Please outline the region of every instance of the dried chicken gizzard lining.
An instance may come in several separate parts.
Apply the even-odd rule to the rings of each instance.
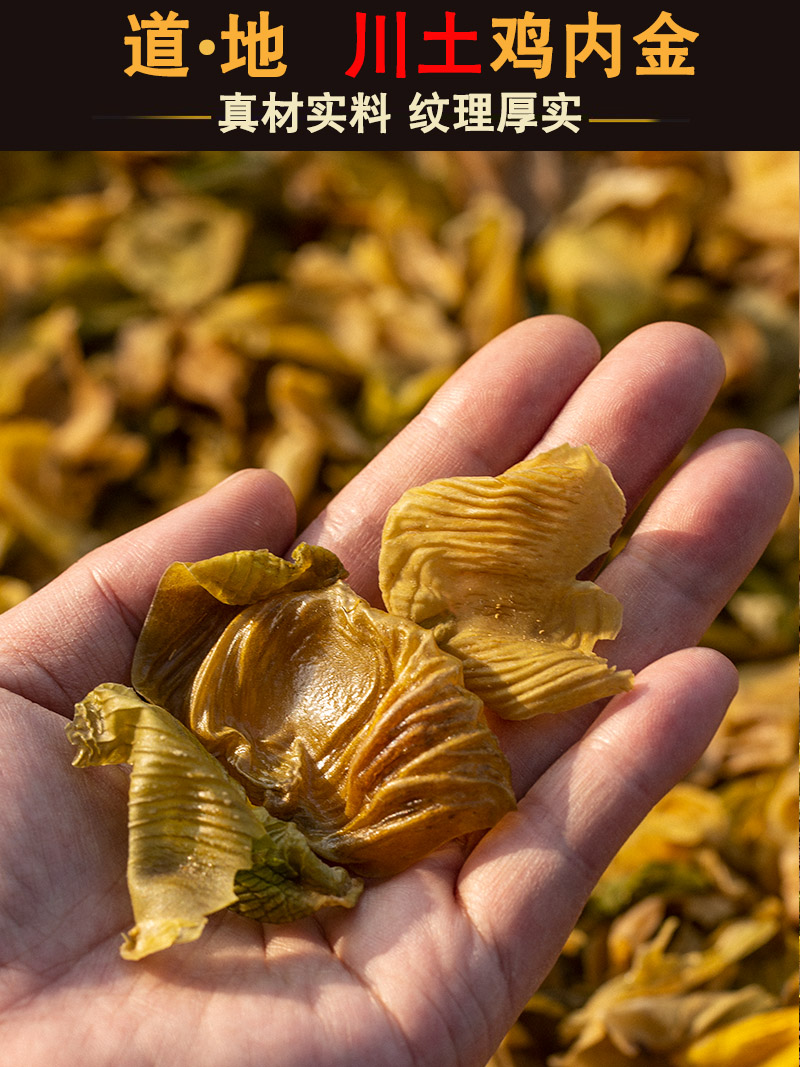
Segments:
[[[466,686],[502,717],[521,720],[543,712],[563,711],[631,688],[632,672],[615,670],[591,651],[598,640],[615,638],[621,625],[621,604],[593,583],[574,577],[607,549],[625,514],[625,498],[610,473],[589,447],[562,446],[514,466],[499,477],[450,478],[408,490],[391,510],[386,521],[380,558],[380,588],[388,610],[431,628],[440,646],[463,660]]]
[[[74,763],[79,766],[130,762],[128,883],[136,924],[126,936],[121,955],[134,961],[173,944],[195,940],[201,933],[209,915],[228,906],[264,921],[281,922],[299,918],[329,904],[353,907],[361,891],[361,880],[318,859],[297,829],[249,803],[243,790],[190,731],[165,709],[144,701],[129,687],[108,683],[97,687],[78,705],[67,735],[78,748]]]
[[[497,647],[507,644],[518,660],[545,659],[545,676],[567,675],[535,690],[537,703],[527,713],[569,706],[630,687],[630,672],[614,672],[590,651],[597,637],[613,637],[619,625],[619,604],[591,583],[574,581],[575,571],[604,549],[624,510],[621,492],[590,450],[563,447],[492,479],[460,478],[412,490],[397,504],[386,525],[381,560],[382,590],[391,614],[371,607],[345,583],[346,572],[333,552],[301,543],[287,562],[265,550],[233,552],[196,563],[174,563],[163,574],[137,645],[132,668],[133,687],[99,685],[78,707],[68,734],[79,747],[76,764],[127,762],[133,764],[128,878],[136,923],[121,951],[129,959],[199,936],[208,914],[228,906],[266,922],[288,921],[332,903],[352,908],[362,890],[361,878],[394,875],[454,838],[489,828],[515,806],[508,765],[483,715],[487,691],[508,711],[502,685],[488,690],[475,666],[478,652],[491,642],[465,644],[462,636],[486,626]],[[533,611],[540,632],[527,636]],[[443,582],[452,595],[442,601]]]
[[[137,647],[132,674],[133,685],[145,699],[170,709],[244,787],[251,801],[299,827],[320,856],[365,877],[393,874],[452,837],[492,825],[513,803],[506,764],[493,735],[484,722],[480,700],[463,688],[460,664],[438,648],[431,634],[409,621],[372,608],[348,587],[338,558],[324,549],[300,544],[290,563],[264,551],[232,553],[196,564],[173,564],[162,578]]]

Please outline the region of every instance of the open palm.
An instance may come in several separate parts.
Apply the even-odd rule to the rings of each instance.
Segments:
[[[164,566],[242,548],[267,548],[283,554],[295,538],[293,505],[284,484],[265,471],[241,472],[201,498],[92,553],[32,598],[0,618],[0,948],[0,1064],[229,1067],[323,1065],[482,1067],[556,957],[597,878],[632,828],[700,755],[736,689],[735,671],[721,655],[692,646],[759,556],[777,523],[790,492],[789,468],[775,443],[757,434],[733,430],[706,442],[660,491],[625,548],[598,579],[623,602],[625,615],[612,661],[638,671],[636,688],[605,705],[519,723],[493,722],[511,764],[520,809],[503,819],[468,858],[452,844],[399,876],[369,885],[354,911],[335,909],[287,926],[264,926],[228,912],[212,918],[201,940],[131,963],[119,958],[120,932],[132,924],[126,885],[126,772],[117,766],[74,771],[64,725],[76,700],[101,681],[127,682],[133,645]],[[520,324],[490,343],[456,373],[417,419],[347,487],[301,537],[337,551],[357,592],[377,603],[377,553],[385,512],[405,488],[440,476],[498,473],[527,455],[564,442],[591,444],[634,505],[674,459],[708,408],[722,380],[722,360],[709,338],[677,323],[649,326],[626,339],[598,365],[597,342],[579,325],[561,317],[543,317]]]

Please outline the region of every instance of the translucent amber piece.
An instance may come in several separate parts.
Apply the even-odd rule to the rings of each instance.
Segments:
[[[77,767],[128,762],[132,767],[129,795],[129,838],[127,879],[135,921],[120,952],[125,959],[137,960],[172,945],[198,939],[210,914],[229,906],[261,919],[278,922],[299,918],[327,905],[354,906],[363,885],[342,869],[328,866],[313,853],[304,837],[294,826],[275,819],[249,803],[242,788],[185,727],[164,709],[141,700],[133,690],[114,683],[98,686],[79,704],[66,732],[78,751],[73,762]]]
[[[502,717],[518,719],[569,708],[631,688],[632,673],[616,670],[591,651],[598,640],[616,637],[621,624],[621,605],[592,582],[576,580],[576,574],[607,549],[625,514],[625,498],[607,469],[589,448],[565,445],[514,466],[499,477],[468,477],[439,480],[406,492],[387,515],[380,558],[380,586],[387,609],[432,630],[439,645],[462,660],[466,686]]]
[[[451,838],[493,825],[514,803],[507,763],[484,720],[481,700],[464,688],[460,661],[438,649],[431,633],[411,622],[372,608],[343,582],[341,565],[331,553],[302,544],[289,563],[265,551],[232,553],[196,564],[175,564],[164,574],[140,638],[131,676],[138,693],[176,715],[246,789],[249,799],[280,819],[294,821],[319,856],[361,875],[380,876],[402,870]]]

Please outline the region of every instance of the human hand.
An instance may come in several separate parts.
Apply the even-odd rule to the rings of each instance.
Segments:
[[[101,680],[127,682],[133,648],[160,574],[171,561],[199,559],[241,547],[286,552],[295,536],[293,506],[284,484],[264,471],[241,472],[204,496],[92,553],[0,621],[0,907],[0,1064],[169,1065],[199,1067],[374,1065],[378,1067],[482,1067],[555,960],[597,878],[631,830],[701,754],[736,689],[735,670],[720,654],[692,646],[758,558],[780,518],[791,488],[788,465],[775,443],[749,431],[729,431],[706,442],[662,488],[627,545],[598,578],[624,605],[623,628],[612,649],[613,663],[637,671],[636,687],[606,704],[524,722],[492,721],[511,764],[519,807],[487,834],[467,859],[455,844],[440,850],[401,875],[369,885],[354,911],[335,909],[287,926],[262,926],[228,911],[211,918],[202,939],[131,964],[118,956],[120,932],[132,924],[125,880],[127,776],[119,766],[74,771],[64,725],[76,701]],[[338,553],[356,591],[377,603],[377,554],[385,512],[407,486],[450,475],[498,473],[526,456],[563,442],[588,443],[611,469],[631,508],[670,464],[706,411],[723,379],[722,361],[710,339],[677,323],[648,326],[624,341],[597,366],[597,343],[582,326],[560,317],[543,317],[519,324],[490,343],[455,374],[428,406],[301,536]]]

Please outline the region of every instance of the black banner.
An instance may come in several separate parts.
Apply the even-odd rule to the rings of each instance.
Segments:
[[[44,11],[13,4],[4,11],[0,70],[4,104],[2,148],[75,149],[537,149],[657,148],[662,149],[796,148],[798,141],[795,85],[791,86],[797,23],[796,6],[772,4],[734,11],[729,5],[685,2],[665,9],[658,3],[536,4],[535,8],[504,2],[393,7],[383,4],[237,3],[224,6],[175,1],[175,6],[130,3],[64,5]]]

